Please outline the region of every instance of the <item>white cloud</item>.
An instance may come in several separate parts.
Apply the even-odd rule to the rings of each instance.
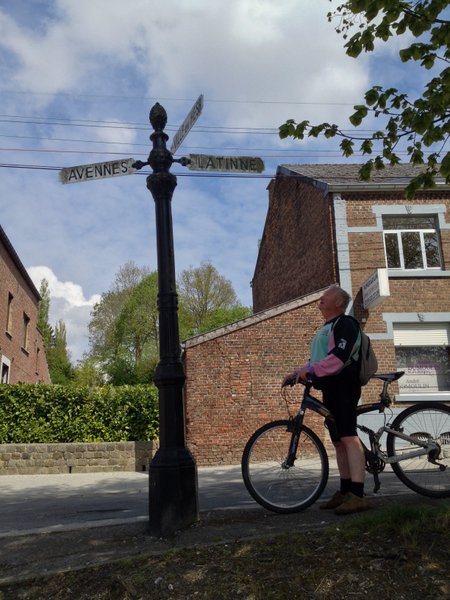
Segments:
[[[39,290],[40,282],[45,278],[48,282],[51,296],[55,298],[62,298],[66,299],[69,305],[77,307],[88,306],[92,306],[100,300],[100,295],[96,294],[87,299],[84,296],[83,291],[81,286],[70,281],[61,282],[49,267],[43,266],[33,266],[28,268],[28,273]]]
[[[82,92],[92,88],[111,90],[112,83],[125,82],[125,91],[130,86],[122,69],[138,71],[144,80],[138,86],[154,95],[181,95],[204,92],[207,97],[247,100],[320,100],[316,96],[310,97],[309,89],[319,87],[324,94],[331,88],[341,96],[355,102],[368,78],[363,61],[353,61],[347,58],[342,50],[342,41],[325,18],[325,7],[312,0],[275,2],[271,0],[229,0],[225,11],[222,3],[203,0],[192,2],[173,0],[153,4],[150,11],[146,0],[133,0],[133,8],[119,0],[58,0],[54,15],[35,31],[20,27],[4,14],[1,20],[3,37],[0,43],[17,57],[19,64],[14,73],[14,79],[21,89],[42,92],[73,91]],[[331,68],[345,75],[345,83],[339,76],[337,86],[324,77]],[[259,106],[255,111],[265,120],[268,115],[267,107]],[[225,111],[238,118],[237,110],[228,106]]]
[[[95,294],[88,298],[85,297],[81,286],[70,281],[60,281],[51,268],[44,266],[33,266],[26,269],[38,290],[44,278],[48,281],[50,293],[50,309],[49,320],[52,327],[62,319],[66,326],[68,347],[73,363],[82,358],[83,352],[87,349],[88,331],[87,327],[90,320],[90,314],[93,307],[101,298],[100,294]]]

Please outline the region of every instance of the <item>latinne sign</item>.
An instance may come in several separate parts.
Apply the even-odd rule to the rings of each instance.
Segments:
[[[362,284],[363,304],[364,309],[372,308],[381,302],[386,298],[390,296],[388,274],[387,269],[376,269],[372,275]]]
[[[189,161],[188,166],[189,170],[209,171],[232,172],[255,173],[260,173],[264,171],[264,163],[262,159],[258,157],[253,157],[243,156],[239,157],[235,156],[220,156],[197,154],[188,154]]]
[[[133,174],[137,170],[132,166],[135,162],[135,158],[127,158],[113,161],[64,168],[60,171],[59,176],[60,181],[64,184],[94,180]]]

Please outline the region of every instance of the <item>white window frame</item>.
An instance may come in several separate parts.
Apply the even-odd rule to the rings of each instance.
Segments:
[[[349,233],[378,233],[383,234],[382,216],[416,215],[435,214],[437,218],[438,228],[440,233],[446,230],[450,230],[450,222],[447,222],[448,216],[447,206],[443,204],[404,205],[397,203],[393,204],[372,205],[372,211],[376,219],[376,225],[366,226],[348,227],[346,231]],[[389,278],[429,278],[430,276],[434,278],[450,278],[450,270],[438,269],[407,270],[393,269],[388,268],[388,274]],[[345,238],[345,243],[346,253],[344,257],[346,267],[344,275],[349,271],[349,264],[348,238]],[[342,207],[339,209],[345,224],[345,203],[341,201]],[[351,289],[351,286],[347,285],[346,289]],[[341,282],[343,275],[340,271]],[[334,201],[338,204],[337,200]],[[351,284],[351,278],[349,282]]]
[[[439,227],[423,229],[425,228],[408,229],[383,229],[383,237],[386,265],[389,270],[404,271],[411,271],[422,270],[437,271],[442,270],[442,256],[440,238]],[[402,235],[404,233],[418,233],[420,237],[420,246],[422,258],[422,267],[406,268],[405,265],[403,248]],[[435,267],[429,267],[427,263],[424,235],[427,233],[432,233],[436,234],[437,238],[439,257],[439,266]],[[386,246],[386,234],[395,234],[397,237],[397,244],[399,252],[400,262],[400,267],[392,267],[388,265],[388,258]],[[434,218],[437,222],[437,215],[431,214]],[[388,217],[395,215],[382,215]]]

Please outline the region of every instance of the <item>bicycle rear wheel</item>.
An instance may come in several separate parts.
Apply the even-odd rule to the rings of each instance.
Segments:
[[[439,403],[430,402],[417,404],[402,411],[393,421],[392,428],[421,441],[432,441],[436,443],[438,449],[432,453],[405,459],[391,464],[393,470],[399,479],[408,487],[416,492],[426,496],[441,498],[450,496],[450,407]],[[389,432],[386,443],[388,456],[401,458],[409,453],[420,450],[420,445],[402,439]]]
[[[243,454],[241,467],[245,485],[251,496],[261,505],[269,510],[279,513],[289,513],[301,511],[312,505],[322,493],[328,480],[329,466],[327,454],[324,445],[315,433],[305,426],[301,426],[299,431],[295,434],[293,422],[285,419],[268,423],[256,431],[247,442]],[[289,449],[295,435],[299,436],[296,454],[292,466],[287,465]]]

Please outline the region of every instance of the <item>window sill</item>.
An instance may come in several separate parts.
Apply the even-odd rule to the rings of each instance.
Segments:
[[[395,402],[410,402],[408,403],[436,401],[434,402],[450,402],[450,391],[442,391],[444,392],[426,393],[427,392],[412,394],[397,394],[395,397]]]
[[[11,340],[12,339],[12,335],[9,331],[5,331],[6,336]]]
[[[26,348],[22,347],[21,346],[21,351],[27,356],[29,356],[29,352]]]
[[[450,271],[428,269],[428,270],[423,269],[414,270],[410,270],[388,269],[388,277],[391,278],[450,278]]]

